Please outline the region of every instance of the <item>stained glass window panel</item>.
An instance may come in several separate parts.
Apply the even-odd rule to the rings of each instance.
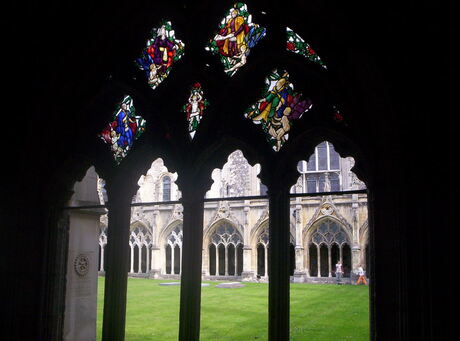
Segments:
[[[291,52],[299,54],[320,65],[326,69],[326,66],[315,51],[311,47],[303,38],[288,27],[286,28],[287,38],[287,42],[286,49]]]
[[[200,83],[197,82],[192,86],[189,98],[188,99],[188,103],[183,106],[182,111],[186,113],[188,124],[188,130],[191,138],[193,139],[194,136],[203,116],[204,109],[209,105],[209,102],[204,98],[204,94]]]
[[[136,115],[136,113],[132,98],[129,96],[125,96],[118,109],[114,112],[112,120],[102,131],[99,135],[110,147],[116,162],[120,163],[132,147],[134,142],[145,130],[146,121],[140,116]]]
[[[216,33],[205,48],[207,50],[214,54],[219,55],[221,61],[224,66],[225,72],[230,76],[234,75],[239,68],[246,64],[247,58],[251,50],[266,34],[266,29],[256,24],[252,20],[252,16],[248,11],[246,4],[239,2],[233,5],[222,20]]]
[[[150,37],[147,41],[146,47],[142,52],[142,56],[136,59],[136,63],[140,69],[144,71],[150,87],[154,90],[169,74],[173,64],[179,60],[183,56],[185,44],[180,40],[175,37],[175,31],[172,29],[171,22],[167,21],[163,21],[158,28],[153,28]]]
[[[292,127],[294,121],[300,119],[303,114],[309,110],[312,106],[310,98],[305,99],[302,94],[294,91],[294,86],[289,80],[289,74],[285,71],[279,71],[275,69],[265,80],[265,86],[260,99],[245,111],[245,117],[249,118],[256,124],[260,124],[267,137],[267,140],[275,151],[279,151],[282,146],[288,138],[288,134]]]

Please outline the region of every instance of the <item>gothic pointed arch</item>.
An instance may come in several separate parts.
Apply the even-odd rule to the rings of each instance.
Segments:
[[[182,227],[183,223],[182,219],[175,219],[171,221],[159,232],[158,245],[159,247],[163,246],[167,244],[167,240],[168,238],[174,230],[178,229],[182,230]]]
[[[325,243],[327,245],[331,245],[334,243],[341,244],[346,243],[351,246],[352,240],[353,240],[351,232],[347,230],[347,229],[340,221],[333,217],[322,217],[313,223],[308,229],[304,230],[304,245],[308,245],[313,242],[318,245]],[[313,240],[318,232],[320,236],[317,237],[317,239]]]
[[[346,232],[350,236],[352,235],[353,227],[343,215],[339,212],[337,208],[334,204],[332,198],[329,196],[325,196],[323,199],[321,204],[316,208],[315,212],[312,217],[308,222],[303,230],[303,235],[305,240],[306,235],[309,234],[316,224],[321,220],[326,218],[337,221],[341,225],[344,227]]]
[[[234,228],[236,233],[238,233],[241,238],[242,241],[243,239],[243,234],[244,236],[242,225],[236,220],[231,220],[227,218],[219,218],[207,225],[209,226],[204,230],[203,235],[203,245],[209,244],[210,240],[212,236],[217,230],[219,227],[224,226],[230,226]]]

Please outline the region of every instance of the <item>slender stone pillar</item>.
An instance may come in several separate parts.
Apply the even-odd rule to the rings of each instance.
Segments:
[[[228,270],[228,245],[226,245],[225,248],[225,276],[228,276],[229,275]]]
[[[137,271],[138,273],[142,273],[142,265],[141,267],[142,261],[142,251],[143,247],[140,245],[138,245],[138,267]]]
[[[328,246],[328,277],[332,277],[331,255],[331,248],[332,247]]]
[[[234,276],[237,276],[238,274],[238,263],[237,258],[238,250],[236,246],[235,245],[234,252]]]
[[[127,276],[129,248],[130,219],[131,211],[130,205],[131,197],[122,191],[117,191],[114,193],[109,193],[110,200],[107,204],[109,209],[108,216],[107,255],[104,303],[102,341],[124,341],[125,333],[126,300],[127,282]]]
[[[174,257],[175,251],[175,246],[171,247],[171,269],[170,273],[173,274],[175,274],[175,255]]]
[[[198,341],[200,332],[200,316],[202,265],[201,259],[202,255],[203,229],[204,192],[198,191],[193,191],[189,188],[184,188],[182,192],[183,212],[183,269],[181,281],[180,314],[179,337],[179,341]],[[189,184],[194,182],[190,180]]]
[[[290,300],[290,219],[289,188],[279,188],[276,190],[269,189],[269,209],[270,213],[269,222],[269,280],[269,341],[280,341],[289,340]]]
[[[134,246],[130,246],[130,253],[131,251],[130,256],[131,254],[130,261],[130,272],[133,273],[134,273]]]
[[[320,247],[321,246],[317,245],[317,277],[321,277],[321,260]]]
[[[216,270],[215,275],[218,276],[219,274],[219,249],[220,248],[216,247],[216,251],[215,255],[216,253],[215,262]]]
[[[268,248],[265,244],[264,246],[264,277],[267,277],[268,275]]]
[[[105,246],[103,243],[101,246],[101,256],[100,271],[103,272],[104,272],[104,252]]]
[[[149,248],[150,247],[146,246],[146,273],[148,274],[150,271],[150,261],[149,252]]]

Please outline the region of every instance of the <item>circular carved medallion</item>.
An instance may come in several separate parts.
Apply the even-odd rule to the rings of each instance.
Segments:
[[[88,273],[89,269],[89,259],[87,255],[81,254],[77,256],[74,261],[74,268],[76,273],[80,276],[84,276]]]

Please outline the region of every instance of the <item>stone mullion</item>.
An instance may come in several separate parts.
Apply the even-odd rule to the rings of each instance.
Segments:
[[[276,191],[269,190],[269,210],[270,214],[269,221],[269,255],[268,259],[269,279],[269,341],[274,341],[289,340],[289,327],[290,313],[289,314],[290,303],[290,233],[289,229],[290,223],[289,187],[285,188],[281,188]]]
[[[133,273],[134,271],[134,245],[130,245],[130,272]]]
[[[170,274],[175,274],[174,266],[175,264],[175,255],[174,257],[175,251],[175,245],[172,245],[171,248],[171,269]]]
[[[103,315],[102,341],[124,341],[125,335],[126,300],[127,284],[127,270],[129,263],[128,259],[129,253],[130,219],[131,213],[129,196],[124,193],[109,193],[110,199],[108,206],[109,210],[108,215],[107,251],[105,282],[104,308]]]
[[[225,245],[225,276],[228,276],[229,275],[228,272],[228,245]]]
[[[215,252],[216,256],[215,258],[216,270],[215,275],[218,276],[219,274],[219,251],[218,244],[215,249],[216,253]]]
[[[316,245],[317,249],[317,277],[321,277],[321,258],[320,249],[320,245]]]
[[[237,276],[237,248],[235,245],[234,250],[234,276]]]
[[[146,273],[149,273],[151,269],[150,268],[150,263],[149,246],[146,246]]]
[[[268,251],[269,253],[268,246],[266,245],[264,245],[264,277],[267,277],[268,275]]]
[[[137,273],[141,273],[142,271],[141,262],[142,264],[142,249],[143,249],[141,245],[138,245],[138,266]]]
[[[332,277],[331,268],[332,270],[331,263],[331,247],[329,244],[328,249],[328,277]]]
[[[103,272],[104,272],[104,253],[105,245],[103,244],[101,244],[101,254],[100,271]]]

